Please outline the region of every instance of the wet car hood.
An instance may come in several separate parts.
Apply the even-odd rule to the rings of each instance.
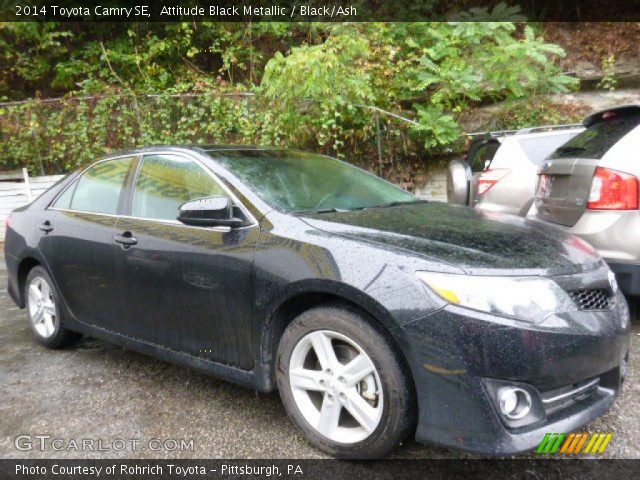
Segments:
[[[512,275],[520,273],[512,270],[522,270],[522,274],[564,275],[593,269],[601,266],[602,262],[594,249],[584,242],[559,230],[534,221],[514,216],[494,213],[436,202],[419,203],[391,207],[315,214],[299,217],[307,224],[329,233],[342,235],[396,249],[407,251],[461,268],[469,273],[483,274],[508,269]]]

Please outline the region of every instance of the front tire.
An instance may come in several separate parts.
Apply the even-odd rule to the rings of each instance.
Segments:
[[[337,458],[379,458],[384,456],[406,438],[415,424],[415,395],[406,366],[392,345],[387,334],[364,315],[352,308],[338,305],[313,308],[301,314],[286,329],[280,341],[277,359],[276,376],[279,391],[287,413],[315,447]]]
[[[32,330],[38,342],[48,348],[55,349],[69,346],[77,342],[82,336],[78,333],[65,329],[65,318],[60,303],[60,297],[50,276],[44,268],[36,266],[29,272],[24,285],[24,293],[28,319]]]

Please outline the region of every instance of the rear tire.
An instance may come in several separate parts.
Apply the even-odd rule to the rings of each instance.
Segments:
[[[40,266],[36,266],[28,273],[24,286],[24,295],[29,323],[38,342],[47,348],[54,349],[66,347],[74,344],[82,338],[81,334],[65,329],[65,320],[64,310],[60,304],[60,298],[54,283],[45,269]]]
[[[387,334],[360,312],[347,306],[329,305],[311,309],[298,316],[286,329],[279,344],[276,368],[277,385],[287,413],[315,447],[337,458],[359,459],[383,457],[405,439],[415,425],[415,396],[411,379],[404,362],[393,346]]]

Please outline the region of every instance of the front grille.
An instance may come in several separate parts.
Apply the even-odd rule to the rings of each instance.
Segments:
[[[613,304],[613,296],[609,290],[600,288],[594,289],[583,289],[568,291],[571,298],[580,310],[603,310],[612,308]]]

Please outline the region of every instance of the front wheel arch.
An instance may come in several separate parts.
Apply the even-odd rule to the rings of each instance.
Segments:
[[[387,311],[372,299],[368,303],[362,301],[357,297],[335,294],[336,290],[345,291],[345,288],[337,289],[334,285],[329,292],[326,288],[303,291],[299,291],[280,302],[268,317],[261,332],[259,351],[259,362],[264,390],[269,391],[276,390],[275,374],[278,345],[285,330],[301,313],[320,306],[337,305],[350,309],[366,317],[369,322],[383,330],[396,352],[403,360],[408,371],[412,372],[409,360],[399,341],[391,332],[393,321]],[[412,374],[410,380],[414,383]]]
[[[288,414],[314,446],[335,457],[356,459],[379,458],[387,453],[415,430],[417,419],[417,399],[414,381],[405,357],[394,345],[394,339],[380,324],[358,309],[353,308],[343,303],[319,305],[304,312],[291,322],[281,339],[276,366],[278,383],[280,394]],[[370,355],[376,363],[375,367],[380,373],[377,384],[382,380],[384,387],[384,408],[387,413],[383,415],[376,429],[363,439],[357,440],[353,443],[324,437],[317,426],[304,415],[292,394],[289,384],[288,365],[298,347],[292,348],[301,335],[327,329],[336,335],[344,336],[362,347],[366,355]],[[330,397],[338,395],[333,386],[325,391]],[[332,370],[327,371],[329,385]]]

